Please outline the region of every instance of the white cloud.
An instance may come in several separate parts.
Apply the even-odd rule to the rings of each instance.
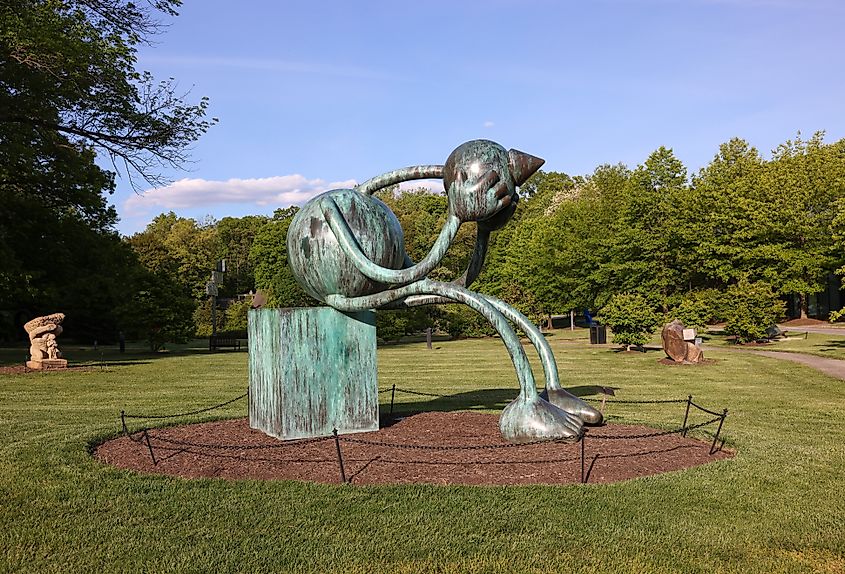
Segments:
[[[333,189],[354,187],[358,182],[351,180],[330,182],[320,179],[308,179],[298,174],[264,178],[230,179],[226,181],[184,178],[165,187],[146,190],[140,194],[129,197],[124,204],[126,215],[133,216],[142,215],[154,209],[174,209],[209,206],[213,204],[235,203],[262,206],[279,206],[300,205],[322,192]]]
[[[426,179],[428,180],[415,180],[399,183],[399,191],[409,191],[413,190],[424,189],[430,193],[441,194],[445,192],[444,186],[442,180]]]
[[[483,123],[483,127],[486,128],[491,128],[495,126],[495,123],[492,121],[488,120]]]

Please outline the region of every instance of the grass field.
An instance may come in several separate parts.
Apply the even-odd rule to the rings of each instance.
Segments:
[[[583,392],[596,383],[616,388],[617,399],[682,398],[691,393],[703,405],[731,410],[725,428],[734,459],[688,470],[611,485],[507,487],[368,487],[256,481],[188,480],[135,474],[101,465],[88,455],[88,444],[118,434],[120,411],[170,413],[204,407],[244,393],[246,386],[246,352],[205,353],[199,348],[153,356],[134,349],[122,357],[109,350],[62,346],[70,360],[93,361],[91,371],[0,376],[0,572],[620,572],[845,572],[845,384],[794,363],[713,350],[714,365],[671,368],[658,364],[661,352],[617,353],[609,346],[588,346],[584,330],[550,337],[565,384]],[[444,399],[398,396],[400,409],[500,409],[517,393],[515,376],[501,342],[491,339],[436,343],[431,352],[421,343],[386,346],[379,350],[379,384],[449,395]],[[611,420],[645,422],[670,429],[680,422],[679,406],[611,405]],[[244,401],[226,407],[213,416],[244,417]],[[0,362],[20,362],[21,349],[0,352]]]
[[[774,340],[770,343],[760,348],[765,350],[802,353],[837,359],[845,359],[845,329],[841,335],[835,335],[802,331],[799,327],[792,331],[787,331],[785,338]],[[737,347],[732,341],[726,340],[722,334],[711,334],[706,342],[707,345],[731,347]]]

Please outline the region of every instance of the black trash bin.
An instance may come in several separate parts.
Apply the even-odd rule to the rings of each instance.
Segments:
[[[590,324],[590,344],[606,344],[606,326],[602,325],[594,324]]]

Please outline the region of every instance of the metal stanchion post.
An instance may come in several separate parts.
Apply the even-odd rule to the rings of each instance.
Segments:
[[[724,409],[722,416],[719,422],[719,424],[712,443],[710,451],[710,456],[716,452],[715,447],[719,437],[719,435],[728,412],[728,409]]]
[[[682,427],[683,428],[682,437],[686,437],[687,432],[687,428],[688,417],[693,396],[689,394],[687,402],[686,410]]]
[[[346,485],[347,480],[344,467],[337,429],[333,429],[333,434],[335,443],[342,483]]]

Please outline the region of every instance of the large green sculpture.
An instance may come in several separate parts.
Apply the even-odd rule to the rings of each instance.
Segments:
[[[517,187],[525,182],[545,161],[487,140],[474,140],[463,144],[453,151],[444,165],[415,166],[401,169],[376,177],[352,189],[332,190],[313,198],[296,214],[289,228],[287,242],[290,267],[301,286],[313,297],[343,312],[458,302],[468,305],[486,318],[500,334],[514,364],[520,386],[520,395],[503,410],[500,420],[500,428],[504,438],[512,442],[524,442],[541,439],[579,439],[583,433],[583,423],[598,424],[602,419],[601,413],[561,388],[556,363],[548,343],[534,324],[518,311],[498,299],[467,290],[480,271],[486,254],[490,233],[506,224],[514,213],[518,200]],[[405,181],[442,177],[448,198],[448,213],[446,223],[428,255],[418,263],[411,262],[404,249],[402,228],[393,212],[372,194],[384,187]],[[442,260],[462,223],[477,221],[477,240],[468,269],[460,279],[451,284],[425,278]],[[540,396],[527,357],[509,321],[526,333],[539,354],[545,375],[545,392]]]

